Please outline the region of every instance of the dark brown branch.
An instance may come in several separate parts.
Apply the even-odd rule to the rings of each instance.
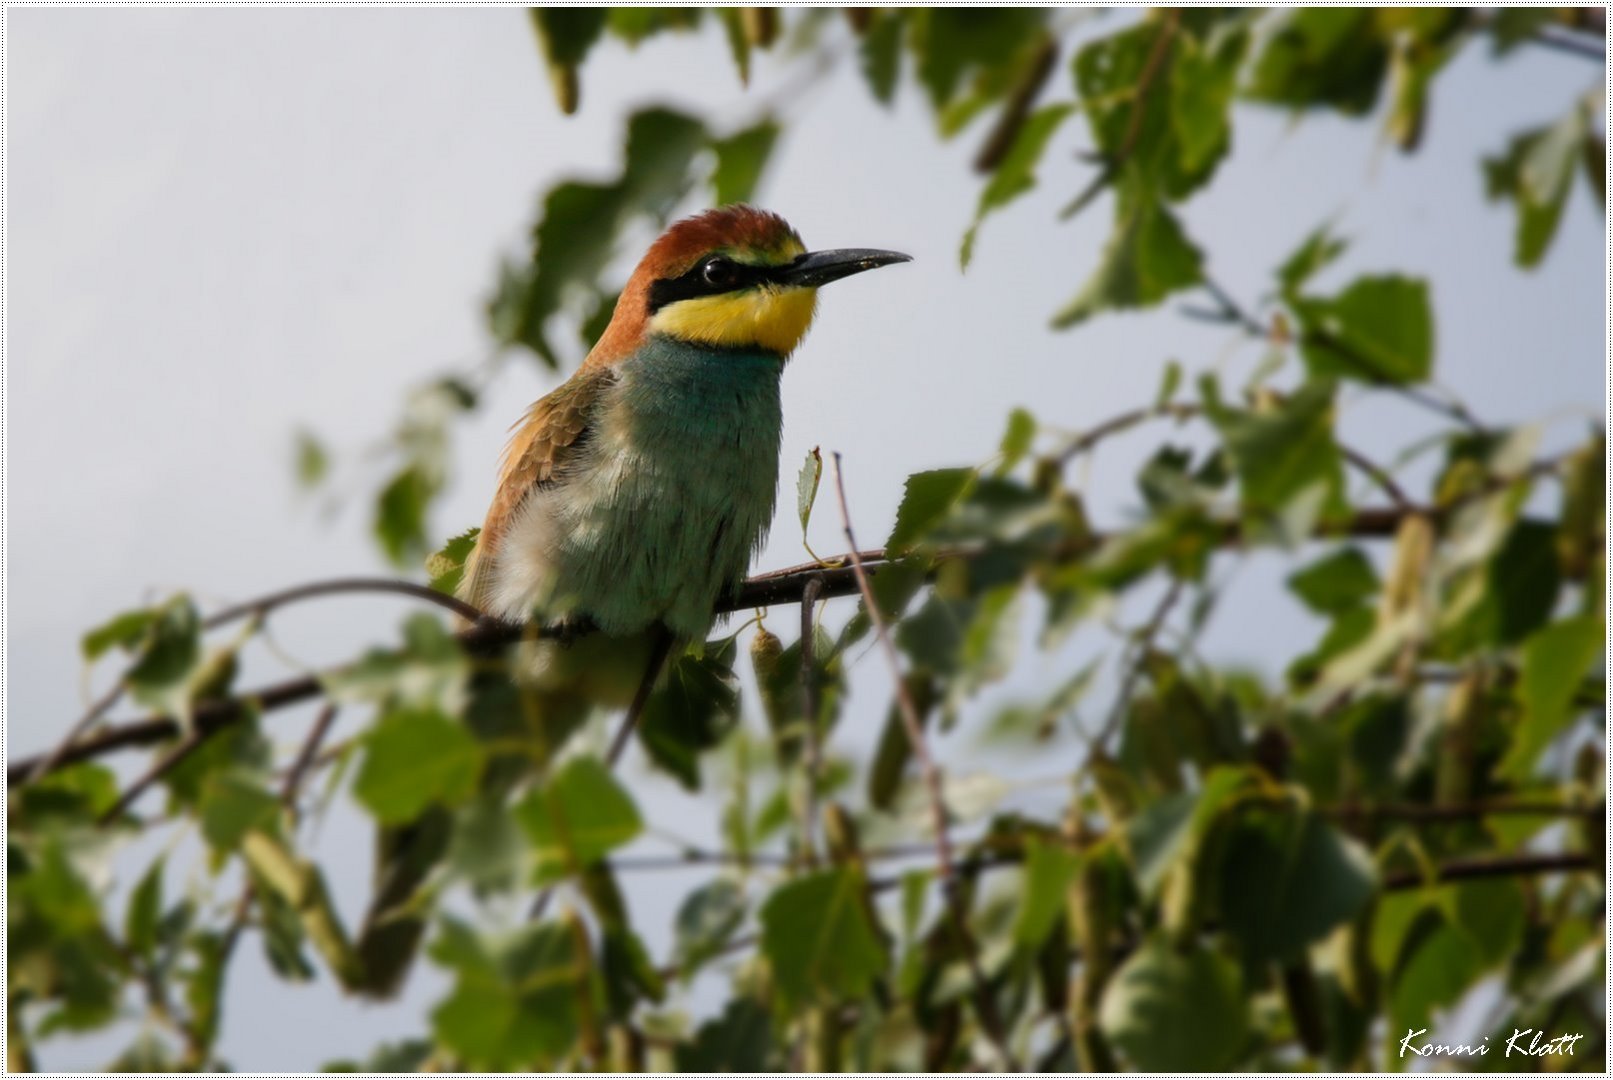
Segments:
[[[822,580],[822,600],[857,594],[857,571],[849,564],[850,554],[825,561],[772,571],[747,580],[733,596],[718,603],[717,612],[726,613],[779,604],[798,603],[808,579]],[[8,764],[7,781],[11,786],[31,781],[36,770],[41,774],[130,747],[153,745],[181,733],[180,724],[168,716],[153,716],[105,729],[63,751],[47,770],[40,767],[46,755],[36,755]],[[1513,476],[1501,477],[1440,508],[1366,507],[1347,518],[1318,524],[1316,538],[1391,539],[1409,511],[1440,518],[1458,506],[1527,479],[1557,471],[1562,465],[1560,458],[1541,461]],[[211,732],[240,720],[249,707],[259,712],[273,711],[320,696],[324,691],[319,676],[303,676],[267,686],[234,698],[198,702],[192,718],[197,730]],[[461,645],[474,654],[488,655],[521,638],[523,627],[484,617],[457,635]],[[886,562],[884,550],[872,549],[857,553],[864,573],[874,577]],[[1100,546],[1114,535],[1100,532],[1065,554],[1073,559]],[[1221,544],[1235,548],[1244,541],[1240,522],[1224,523]],[[586,633],[587,627],[548,630],[556,635]],[[968,558],[968,551],[948,550],[937,557]]]
[[[202,629],[209,630],[249,616],[262,617],[277,608],[306,599],[337,594],[363,592],[401,594],[421,599],[448,609],[473,623],[483,617],[478,609],[456,598],[419,584],[395,579],[361,578],[344,578],[317,582],[295,587],[223,609],[203,621]],[[127,688],[125,674],[70,728],[68,733],[53,751],[41,759],[26,781],[31,782],[54,770],[69,759],[68,755],[79,738],[119,701]]]
[[[1526,876],[1593,869],[1592,856],[1582,853],[1559,853],[1555,854],[1532,854],[1482,859],[1459,859],[1440,864],[1435,869],[1435,881],[1444,882],[1482,878]],[[1428,880],[1421,871],[1413,869],[1384,875],[1379,883],[1382,891],[1400,891],[1423,887]]]

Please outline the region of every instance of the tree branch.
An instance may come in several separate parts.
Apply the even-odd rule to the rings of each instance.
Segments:
[[[203,622],[203,629],[213,629],[248,616],[263,616],[278,608],[308,599],[339,594],[366,593],[388,593],[408,596],[443,608],[472,623],[482,618],[483,613],[471,604],[425,585],[403,580],[384,578],[351,577],[315,582],[293,587],[229,607],[215,613]]]
[[[718,614],[800,601],[808,579],[822,580],[822,600],[857,594],[857,568],[850,564],[854,553],[862,572],[872,578],[889,562],[884,549],[869,549],[814,563],[767,572],[747,580],[732,596],[718,602]],[[52,753],[24,758],[8,765],[7,782],[15,787],[66,766],[128,748],[156,744],[181,734],[181,725],[171,717],[159,715],[116,725]],[[1413,512],[1439,519],[1465,503],[1524,480],[1556,471],[1562,464],[1561,458],[1539,461],[1514,476],[1500,477],[1463,497],[1439,507],[1371,507],[1359,509],[1346,519],[1321,522],[1315,538],[1392,539],[1403,519]],[[320,676],[303,676],[272,684],[233,698],[202,701],[194,709],[192,721],[197,730],[211,732],[240,720],[249,708],[258,712],[273,711],[321,696],[324,691]],[[489,655],[522,637],[524,627],[484,616],[456,636],[464,648],[475,655]],[[1064,553],[1072,559],[1094,550],[1118,534],[1096,531],[1085,544]],[[1221,544],[1232,549],[1243,543],[1241,522],[1229,521],[1224,523]],[[559,636],[587,633],[591,628],[574,626],[539,630]],[[970,558],[970,550],[953,549],[938,553],[939,559]],[[415,595],[418,586],[390,591]],[[1111,432],[1127,425],[1112,422],[1106,426]]]

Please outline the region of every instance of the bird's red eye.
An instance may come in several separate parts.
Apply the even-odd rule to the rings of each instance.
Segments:
[[[733,285],[737,279],[734,265],[726,259],[715,257],[706,261],[702,268],[702,277],[706,284],[719,288]]]

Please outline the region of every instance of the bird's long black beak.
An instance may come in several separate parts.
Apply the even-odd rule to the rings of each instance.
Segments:
[[[775,278],[782,284],[800,287],[817,287],[851,275],[891,264],[912,261],[910,256],[892,251],[873,249],[834,249],[805,254],[777,272]]]

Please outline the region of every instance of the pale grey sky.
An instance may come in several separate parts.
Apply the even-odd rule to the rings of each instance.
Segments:
[[[777,81],[778,61],[762,56],[752,90],[740,90],[719,33],[655,40],[635,53],[610,41],[588,61],[579,116],[557,114],[524,16],[519,10],[6,9],[8,611],[6,749],[24,753],[47,745],[82,706],[78,634],[111,613],[180,587],[215,605],[311,578],[382,571],[361,513],[322,525],[292,485],[291,433],[304,424],[352,454],[389,428],[410,385],[490,355],[482,312],[499,252],[519,249],[538,193],[559,176],[613,174],[626,111],[662,99],[739,124]],[[1073,430],[1150,399],[1165,359],[1245,373],[1257,350],[1173,312],[1101,317],[1071,333],[1048,332],[1047,317],[1080,286],[1109,230],[1106,200],[1067,225],[1053,218],[1087,174],[1070,165],[1085,136],[1070,124],[1048,153],[1039,189],[985,226],[969,273],[959,274],[955,251],[980,189],[968,166],[980,131],[943,145],[915,88],[904,86],[894,111],[872,108],[850,64],[791,110],[792,125],[759,201],[789,217],[813,246],[880,246],[910,252],[915,262],[825,290],[817,326],[785,375],[785,483],[813,444],[844,452],[853,507],[866,543],[882,537],[909,472],[988,457],[1013,406]],[[1319,288],[1388,268],[1434,280],[1439,377],[1495,422],[1555,415],[1548,445],[1573,439],[1604,402],[1602,216],[1579,185],[1545,267],[1524,275],[1511,266],[1512,209],[1484,203],[1478,161],[1517,129],[1550,119],[1599,77],[1591,64],[1540,52],[1494,68],[1477,48],[1437,82],[1425,146],[1409,159],[1380,144],[1375,125],[1241,109],[1234,157],[1183,216],[1224,286],[1252,301],[1296,237],[1331,215],[1355,244]],[[444,984],[426,964],[400,1003],[379,1008],[346,1001],[323,980],[301,988],[270,981],[254,941],[240,952],[226,1001],[222,1051],[240,1069],[299,1070],[412,1033]],[[434,521],[443,536],[480,521],[506,425],[555,378],[517,358],[457,440],[455,480]],[[1278,590],[1283,563],[1254,559],[1206,642],[1213,655],[1269,666],[1315,628]],[[274,619],[275,641],[301,664],[331,664],[392,633],[404,611],[396,601],[356,599],[307,606]],[[367,895],[368,832],[352,812],[337,810],[316,839],[350,919]],[[1104,451],[1085,475],[1096,517],[1115,522],[1134,504],[1132,473],[1163,433],[1153,428]],[[1349,440],[1385,459],[1431,426],[1425,414],[1377,397],[1349,406],[1340,423]],[[717,802],[685,798],[628,764],[656,820],[689,837],[712,834]],[[888,685],[870,656],[835,747],[855,756],[876,733]],[[669,874],[630,895],[656,949],[664,949],[672,906],[696,878]],[[1084,636],[1057,657],[1028,656],[1007,691],[1038,687],[1104,643]],[[41,1061],[54,1069],[95,1067],[120,1040],[47,1043]],[[802,561],[790,486],[762,567]],[[823,507],[811,532],[820,553],[839,549],[838,521]],[[285,671],[261,649],[243,672],[246,686]],[[269,727],[290,742],[307,721],[278,715]],[[962,759],[967,733],[942,742]]]

